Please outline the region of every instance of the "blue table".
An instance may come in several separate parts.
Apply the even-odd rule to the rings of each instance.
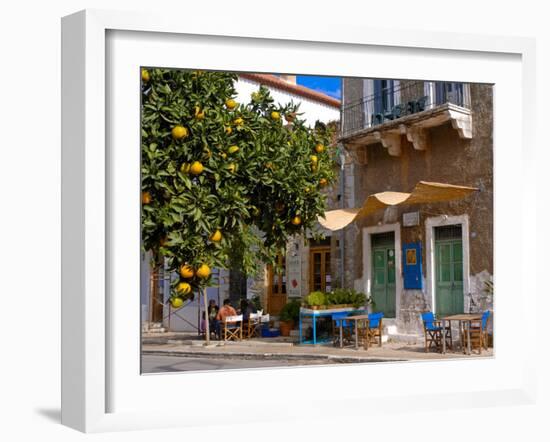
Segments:
[[[327,340],[318,341],[317,338],[316,326],[317,318],[324,317],[331,317],[335,313],[348,312],[351,314],[358,314],[366,312],[364,309],[359,309],[351,307],[341,308],[337,308],[317,310],[309,309],[302,307],[300,308],[299,325],[299,344],[317,344],[327,342]],[[303,341],[303,319],[308,318],[306,317],[311,317],[312,321],[313,335],[311,340]]]

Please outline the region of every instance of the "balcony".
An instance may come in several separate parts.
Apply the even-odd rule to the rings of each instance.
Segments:
[[[429,129],[450,122],[460,138],[472,139],[472,120],[469,99],[469,88],[467,84],[417,81],[419,82],[405,82],[399,86],[385,89],[383,88],[359,101],[346,104],[342,109],[342,131],[340,140],[360,163],[366,163],[366,145],[381,143],[391,156],[397,156],[401,154],[403,134],[416,150],[427,150],[430,144]]]

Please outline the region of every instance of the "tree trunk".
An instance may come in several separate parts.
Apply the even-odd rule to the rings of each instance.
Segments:
[[[150,323],[162,323],[163,321],[164,310],[163,305],[163,293],[160,289],[160,282],[162,274],[162,267],[163,261],[158,253],[153,252],[152,266],[151,270],[150,279]]]
[[[207,290],[206,288],[202,288],[203,302],[205,314],[205,339],[206,345],[209,345],[210,341],[210,333],[209,324],[208,307]]]
[[[230,255],[229,289],[229,299],[234,306],[238,305],[241,299],[246,298],[247,284],[247,275],[242,271],[243,267],[243,257],[238,248],[237,248]]]

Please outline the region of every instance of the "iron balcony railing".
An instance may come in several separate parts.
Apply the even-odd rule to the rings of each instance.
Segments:
[[[360,100],[348,103],[343,106],[341,118],[342,124],[342,138],[363,130],[373,128],[389,121],[393,121],[406,116],[435,108],[444,104],[449,103],[465,108],[470,109],[469,85],[462,83],[415,81],[392,82],[385,80],[384,85],[390,86],[378,88],[377,92],[369,95]]]

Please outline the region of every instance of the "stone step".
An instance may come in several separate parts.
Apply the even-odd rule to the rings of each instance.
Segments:
[[[418,336],[418,335],[399,333],[392,333],[387,336],[387,337],[390,342],[397,342],[409,344],[414,344],[412,345],[419,343],[422,337]]]

